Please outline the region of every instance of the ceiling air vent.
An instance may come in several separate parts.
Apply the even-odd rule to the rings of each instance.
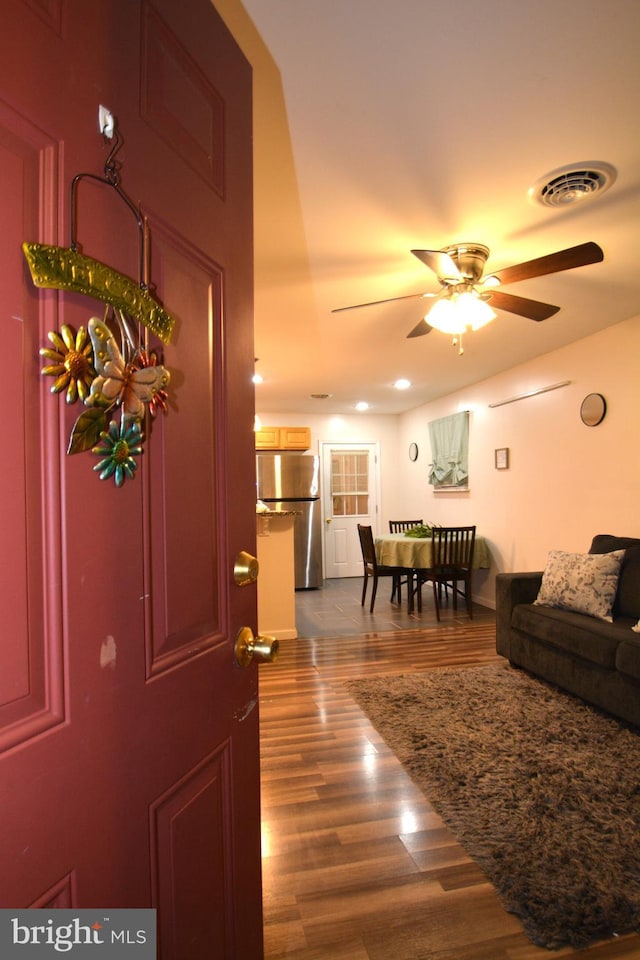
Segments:
[[[532,201],[547,207],[565,207],[578,202],[582,203],[598,194],[605,192],[616,180],[616,169],[608,163],[589,162],[555,170],[539,179],[529,190],[529,196]]]

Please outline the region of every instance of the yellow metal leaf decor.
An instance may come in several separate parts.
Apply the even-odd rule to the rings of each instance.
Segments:
[[[107,429],[107,413],[102,409],[95,407],[85,410],[79,417],[74,426],[67,451],[69,455],[90,450],[96,445],[103,431]]]

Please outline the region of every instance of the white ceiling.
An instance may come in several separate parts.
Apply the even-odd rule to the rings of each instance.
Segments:
[[[640,235],[640,6],[636,0],[484,0],[394,0],[221,0],[217,5],[254,66],[255,128],[255,351],[264,383],[255,389],[257,412],[350,413],[358,400],[369,401],[371,413],[400,413],[640,313],[640,271],[637,264]],[[412,248],[435,249],[465,241],[481,242],[491,249],[486,273],[590,240],[604,248],[605,262],[504,287],[507,292],[560,305],[560,313],[540,324],[499,310],[497,321],[466,338],[461,358],[448,337],[435,331],[420,339],[405,339],[424,312],[425,303],[415,299],[336,314],[331,308],[439,289],[435,276],[409,252]],[[605,161],[617,168],[617,180],[606,193],[570,208],[553,210],[532,204],[527,189],[542,176],[564,165]],[[410,378],[413,388],[401,393],[391,386],[398,377]],[[311,393],[330,393],[330,400],[310,400]]]

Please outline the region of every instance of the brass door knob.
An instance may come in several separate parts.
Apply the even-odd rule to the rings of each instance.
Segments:
[[[255,659],[261,662],[274,662],[277,658],[279,650],[279,641],[274,637],[259,635],[255,637],[250,627],[242,627],[237,636],[235,646],[235,658],[239,666],[245,668]]]

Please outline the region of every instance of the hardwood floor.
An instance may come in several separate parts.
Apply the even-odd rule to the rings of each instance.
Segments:
[[[300,623],[311,629],[320,622],[327,628],[311,636],[282,642],[278,663],[260,666],[261,743],[263,792],[263,876],[266,960],[536,960],[543,957],[584,957],[590,960],[639,960],[640,934],[617,938],[580,950],[549,951],[529,943],[517,919],[503,909],[491,885],[466,854],[341,684],[347,678],[496,662],[494,612],[480,607],[472,620],[448,616],[437,626],[429,601],[419,623],[391,607],[384,583],[373,617],[360,609],[361,580],[331,581],[329,590],[299,595]],[[403,622],[394,628],[378,629],[377,623],[398,622],[398,613]],[[344,636],[326,636],[340,629],[341,617],[347,632]],[[360,617],[359,630],[351,621]]]

